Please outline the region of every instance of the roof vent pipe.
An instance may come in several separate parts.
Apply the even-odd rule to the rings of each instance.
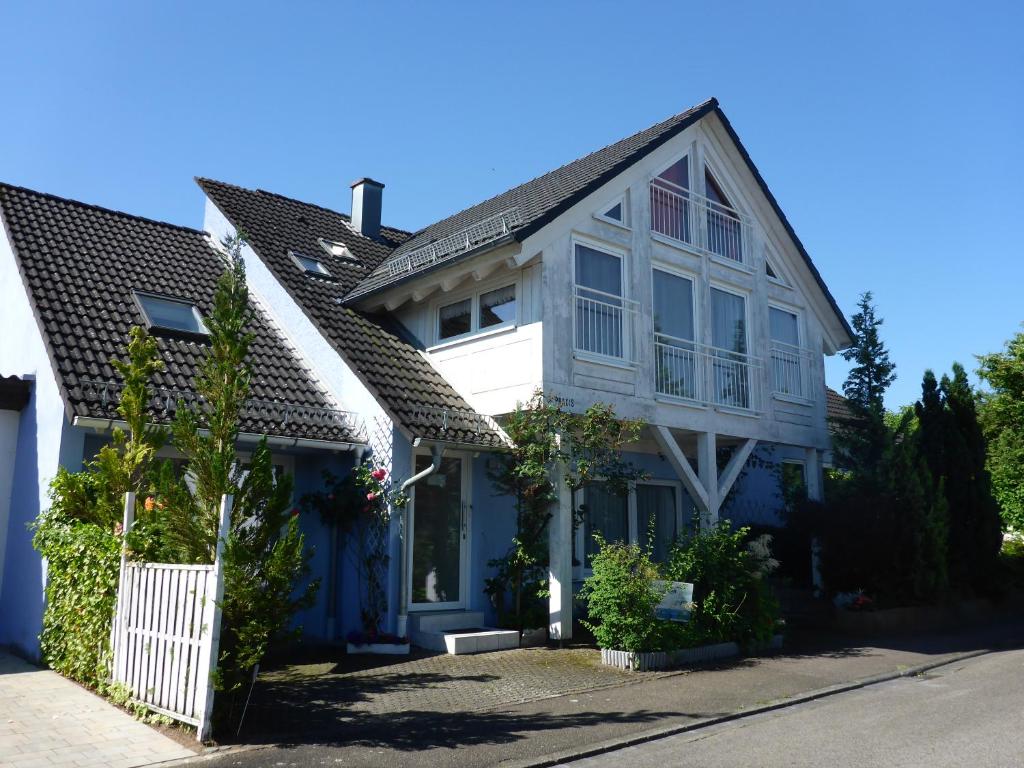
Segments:
[[[352,183],[351,223],[356,230],[367,237],[375,239],[379,236],[381,223],[382,192],[385,185],[370,178],[362,178]]]

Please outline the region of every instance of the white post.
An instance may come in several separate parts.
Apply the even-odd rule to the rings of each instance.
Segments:
[[[113,680],[123,680],[123,664],[125,645],[123,634],[123,620],[125,589],[125,574],[127,559],[127,548],[126,539],[134,521],[134,513],[136,496],[134,492],[130,491],[125,494],[122,528],[122,537],[118,588],[115,611],[111,632],[112,667],[111,676]]]
[[[205,658],[200,658],[200,668],[199,689],[196,697],[202,704],[197,731],[197,739],[202,743],[210,734],[210,721],[214,701],[213,674],[216,669],[219,655],[219,639],[221,626],[224,586],[223,553],[230,528],[233,499],[232,495],[223,495],[221,504],[218,535],[212,576],[214,585],[212,600],[212,618],[208,627],[209,641],[203,645]]]
[[[554,471],[552,480],[555,484],[557,495],[557,506],[549,526],[549,637],[554,640],[571,639],[573,617],[572,570],[573,502],[571,490],[566,483],[563,471],[560,466]]]
[[[822,502],[824,500],[823,485],[822,452],[813,448],[806,448],[805,453],[805,477],[807,496],[810,501]],[[816,596],[823,594],[825,587],[824,580],[820,571],[820,542],[816,536],[811,539],[811,567],[812,585]]]
[[[701,523],[701,529],[705,530],[717,525],[721,500],[719,488],[717,463],[716,436],[715,432],[702,432],[697,434],[698,464],[698,470],[699,478],[707,494],[707,505],[708,509],[706,519],[702,518]]]

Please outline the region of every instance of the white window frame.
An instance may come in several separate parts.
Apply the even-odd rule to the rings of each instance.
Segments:
[[[711,289],[716,289],[722,292],[741,297],[744,301],[744,318],[745,340],[746,353],[739,353],[753,358],[750,316],[751,310],[751,292],[746,289],[712,280],[709,284],[707,313],[710,321],[713,317],[712,298]],[[709,322],[707,329],[708,334],[706,345],[709,349],[722,349],[714,345],[713,332],[713,322]]]
[[[605,204],[599,207],[597,212],[593,214],[595,218],[606,223],[619,227],[626,230],[631,230],[629,206],[627,204],[628,196],[628,192],[624,192],[620,195],[610,200]],[[617,204],[621,206],[622,220],[617,220],[607,216],[603,213],[614,207]]]
[[[635,368],[636,364],[633,360],[634,346],[633,335],[635,319],[636,302],[629,298],[629,273],[627,267],[628,256],[625,250],[594,239],[573,235],[570,242],[570,254],[572,269],[572,345],[574,356],[578,359],[619,367]],[[607,355],[577,348],[577,327],[576,291],[580,288],[584,290],[600,293],[594,289],[578,285],[576,271],[576,249],[578,245],[618,258],[620,267],[621,297],[623,317],[621,346],[622,356]]]
[[[768,357],[767,361],[771,396],[776,399],[795,403],[806,404],[813,401],[811,382],[811,366],[809,357],[806,365],[800,364],[805,394],[795,394],[776,391],[773,351],[773,346],[776,342],[771,336],[770,311],[774,309],[795,316],[798,342],[796,346],[798,356],[809,355],[809,351],[805,345],[806,335],[804,312],[802,308],[776,301],[768,301],[768,325],[766,332],[768,343]]]
[[[441,348],[473,338],[480,338],[517,328],[521,322],[522,302],[522,290],[521,279],[517,278],[495,280],[468,292],[464,291],[435,301],[430,306],[431,329],[430,336],[433,342],[431,350]],[[479,302],[481,295],[508,287],[515,287],[515,316],[512,320],[480,329],[479,324]],[[440,313],[441,309],[466,300],[470,299],[470,330],[463,334],[442,338],[440,334]]]
[[[651,265],[651,315],[652,321],[651,328],[653,333],[657,333],[654,326],[654,271],[661,271],[674,276],[688,280],[691,284],[691,303],[693,322],[693,340],[694,345],[700,345],[701,327],[700,308],[697,296],[700,280],[699,275],[683,268],[660,261],[652,260]]]

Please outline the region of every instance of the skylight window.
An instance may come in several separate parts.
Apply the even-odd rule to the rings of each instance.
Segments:
[[[357,265],[359,264],[359,260],[344,243],[337,242],[328,240],[324,238],[318,238],[319,243],[326,253],[334,257],[339,258]]]
[[[332,277],[331,273],[325,265],[317,260],[297,253],[293,251],[289,251],[289,255],[298,267],[306,273],[312,275],[322,277]]]
[[[203,321],[202,316],[195,304],[187,300],[167,297],[136,291],[135,296],[141,309],[148,327],[152,330],[160,330],[189,335],[206,337],[209,333]]]

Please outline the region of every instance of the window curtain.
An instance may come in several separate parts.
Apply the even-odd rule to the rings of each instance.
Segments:
[[[654,316],[655,332],[690,341],[694,340],[694,325],[692,291],[692,283],[688,279],[659,270],[654,270]]]
[[[586,556],[586,566],[590,567],[592,556],[597,553],[598,547],[592,536],[596,533],[600,533],[606,542],[625,542],[629,540],[628,517],[628,499],[612,493],[604,483],[592,483],[585,488],[584,515],[584,549]]]
[[[575,257],[576,277],[576,285],[616,296],[622,296],[621,261],[619,257],[577,244]],[[601,300],[607,300],[606,296]]]
[[[772,340],[795,346],[799,346],[799,340],[796,314],[772,307],[769,308],[770,332]]]
[[[746,334],[745,301],[743,297],[711,287],[712,331],[712,345],[717,348],[743,354],[746,354]]]
[[[667,562],[671,548],[679,534],[676,523],[676,490],[674,486],[645,484],[637,484],[636,491],[638,524],[642,527],[639,540],[649,544],[654,561],[661,563]]]

